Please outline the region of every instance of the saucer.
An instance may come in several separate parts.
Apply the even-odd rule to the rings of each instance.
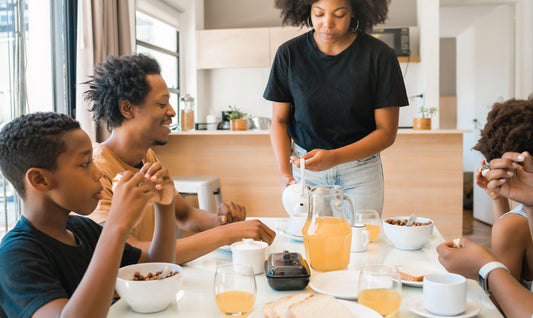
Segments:
[[[295,235],[291,233],[285,229],[278,228],[279,231],[290,238],[296,241],[303,242],[303,236],[301,235]]]
[[[466,307],[464,312],[458,315],[452,316],[445,316],[435,315],[428,312],[424,307],[424,301],[423,294],[419,296],[411,297],[408,301],[408,306],[411,311],[421,316],[431,318],[467,318],[476,316],[480,311],[480,305],[476,302],[472,300],[467,299],[465,308]]]

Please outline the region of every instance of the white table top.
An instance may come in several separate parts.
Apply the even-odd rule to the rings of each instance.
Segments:
[[[188,317],[203,318],[224,317],[215,304],[213,290],[214,275],[217,264],[224,263],[232,263],[231,253],[218,249],[204,256],[183,265],[183,276],[181,288],[177,295],[177,301],[164,311],[157,313],[150,314],[150,317]],[[429,243],[422,249],[414,251],[404,251],[396,249],[390,245],[382,232],[376,242],[370,243],[367,251],[359,253],[352,252],[348,269],[358,270],[367,264],[379,263],[395,265],[419,265],[425,267],[430,267],[445,271],[439,263],[436,247],[445,240],[436,227]],[[260,218],[263,222],[276,231],[277,235],[273,243],[266,253],[279,253],[285,250],[292,252],[298,252],[305,257],[305,251],[303,242],[296,241],[279,230],[285,228],[288,218]],[[309,285],[303,290],[295,291],[276,291],[269,286],[265,274],[260,274],[256,276],[257,290],[257,297],[253,310],[261,309],[265,303],[286,295],[303,292],[316,293]],[[481,310],[477,317],[502,317],[500,313],[477,283],[472,280],[467,280],[467,299],[480,304]],[[422,288],[413,287],[402,285],[402,304],[396,317],[421,317],[411,312],[407,304],[409,300],[422,295]],[[145,317],[146,315],[133,312],[124,301],[120,300],[111,307],[108,317]],[[311,277],[320,273],[312,270]]]

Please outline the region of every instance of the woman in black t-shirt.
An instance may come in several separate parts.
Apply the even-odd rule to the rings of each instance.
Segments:
[[[281,176],[282,188],[294,183],[299,176],[299,157],[306,159],[306,182],[311,185],[337,184],[344,186],[346,192],[354,198],[357,209],[375,209],[381,214],[383,203],[383,176],[379,153],[394,143],[398,126],[399,106],[409,105],[399,64],[393,50],[384,43],[366,34],[375,25],[385,21],[388,10],[389,0],[275,0],[275,6],[280,9],[284,24],[313,27],[311,31],[286,42],[277,51],[264,97],[273,102],[273,118],[271,130],[271,140]]]

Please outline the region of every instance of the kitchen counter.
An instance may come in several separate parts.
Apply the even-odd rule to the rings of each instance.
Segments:
[[[242,131],[220,130],[193,130],[189,131],[175,131],[171,132],[171,135],[269,135],[271,131],[267,130],[250,130]],[[398,129],[398,134],[448,134],[467,133],[472,131],[466,130],[442,129],[430,130]]]
[[[424,130],[400,129],[394,144],[381,153],[383,163],[385,186],[385,199],[382,217],[408,215],[414,212],[420,216],[432,218],[446,239],[453,239],[462,235],[463,188],[463,134],[470,131],[458,130]],[[218,175],[221,181],[223,200],[231,200],[245,205],[249,216],[262,217],[283,217],[287,215],[282,205],[279,175],[268,131],[215,131],[172,132],[167,145],[154,147],[154,151],[169,170],[171,175]]]

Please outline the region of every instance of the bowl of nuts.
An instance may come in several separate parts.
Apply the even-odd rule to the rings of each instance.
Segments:
[[[383,220],[383,230],[386,236],[395,248],[403,250],[414,250],[422,248],[429,240],[433,232],[433,221],[430,219],[421,217],[417,217],[413,225],[407,227],[407,222],[410,216],[401,216],[399,217],[391,217]]]
[[[170,263],[142,263],[126,266],[119,269],[115,287],[117,292],[122,299],[130,306],[133,311],[140,313],[151,313],[161,311],[167,308],[172,301],[176,299],[176,295],[179,290],[180,286],[182,268],[178,265]]]

